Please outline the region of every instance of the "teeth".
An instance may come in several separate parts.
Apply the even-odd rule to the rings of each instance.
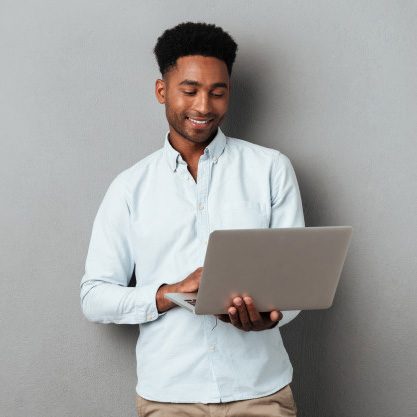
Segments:
[[[202,121],[195,120],[191,118],[189,118],[193,123],[200,124],[207,124],[209,121],[210,120]]]

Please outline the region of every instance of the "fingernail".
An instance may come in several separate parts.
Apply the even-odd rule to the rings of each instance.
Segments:
[[[239,306],[241,305],[241,299],[239,298],[235,298],[234,301],[235,304]]]
[[[244,299],[245,303],[250,304],[252,303],[252,299],[249,297],[244,297]]]

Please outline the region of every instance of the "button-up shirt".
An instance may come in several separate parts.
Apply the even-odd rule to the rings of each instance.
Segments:
[[[159,314],[156,305],[156,293],[160,285],[178,283],[203,264],[209,235],[215,229],[226,229],[304,227],[302,204],[296,177],[289,159],[279,151],[227,136],[218,128],[216,135],[199,158],[197,180],[193,179],[181,154],[171,146],[167,132],[163,147],[143,159],[117,176],[109,186],[95,218],[86,262],[85,273],[81,281],[81,309],[88,320],[101,323],[139,324],[140,330],[136,348],[138,382],[135,391],[146,399],[163,402],[200,403],[217,403],[262,397],[277,391],[292,381],[293,369],[280,334],[280,327],[294,318],[300,311],[285,311],[278,326],[267,330],[245,332],[210,315],[196,315],[179,306]],[[127,287],[135,267],[136,287]]]

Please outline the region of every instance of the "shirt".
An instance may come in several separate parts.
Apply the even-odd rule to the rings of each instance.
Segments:
[[[289,159],[279,151],[227,136],[218,128],[216,135],[199,158],[197,180],[193,179],[180,153],[173,148],[169,141],[169,131],[165,137],[164,146],[117,175],[108,188],[94,221],[80,293],[82,312],[88,320],[101,323],[139,324],[140,331],[136,347],[137,369],[136,393],[148,400],[181,403],[217,403],[256,398],[272,394],[292,381],[293,369],[282,340],[279,328],[294,318],[300,311],[285,311],[278,326],[268,330],[245,332],[210,315],[196,315],[178,306],[159,315],[156,305],[156,292],[161,285],[179,282],[203,264],[209,235],[215,229],[304,227],[303,209],[296,177]],[[137,287],[127,287],[135,267]]]

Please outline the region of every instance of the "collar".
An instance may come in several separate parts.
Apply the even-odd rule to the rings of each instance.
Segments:
[[[223,152],[225,147],[226,141],[226,137],[219,127],[218,127],[216,135],[212,140],[208,146],[204,150],[204,154],[209,156],[213,163],[216,163],[218,159]],[[182,158],[180,154],[171,144],[168,139],[169,131],[165,135],[164,146],[164,150],[166,159],[168,164],[172,171],[176,172],[177,166],[179,161],[182,161]]]

